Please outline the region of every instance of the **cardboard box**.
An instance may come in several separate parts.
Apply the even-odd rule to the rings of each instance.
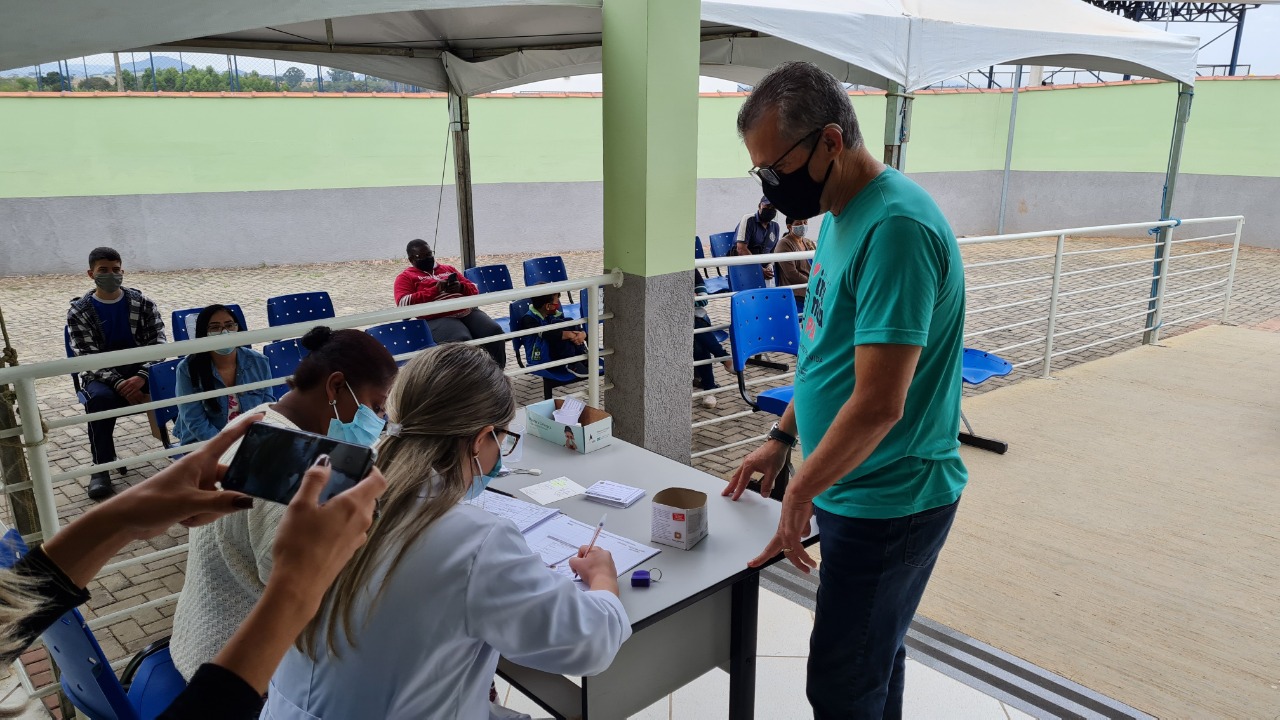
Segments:
[[[653,497],[652,508],[651,541],[685,550],[690,549],[708,534],[707,509],[707,497],[705,493],[685,488],[674,487],[662,490]]]
[[[579,425],[566,425],[553,420],[552,413],[561,407],[563,399],[552,399],[543,401],[526,407],[526,422],[528,432],[542,439],[577,451],[584,454],[612,444],[612,418],[607,412],[587,405],[581,415]]]

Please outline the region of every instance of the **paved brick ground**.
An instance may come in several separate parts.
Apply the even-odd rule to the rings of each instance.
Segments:
[[[128,284],[139,287],[158,302],[163,313],[216,301],[240,303],[252,328],[265,327],[265,298],[270,295],[328,289],[340,315],[385,308],[391,305],[390,285],[402,262],[371,262],[242,269],[130,274]],[[1062,298],[1058,312],[1067,314],[1058,323],[1057,351],[1070,351],[1053,360],[1057,369],[1136,346],[1141,336],[1070,350],[1142,328],[1141,314],[1149,288],[1150,248],[1072,256],[1064,264],[1064,273],[1127,263],[1133,264],[1063,277],[1062,293],[1128,283]],[[1052,265],[1051,256],[1032,261],[974,267],[967,272],[969,317],[967,331],[977,333],[1018,323],[1026,324],[974,337],[966,344],[999,353],[1016,363],[1043,357],[1042,342],[1003,350],[1044,336]],[[63,357],[62,330],[68,300],[89,287],[85,277],[0,278],[0,305],[23,364]],[[84,614],[91,619],[180,591],[186,554],[178,554],[101,577],[89,586],[94,596]],[[1242,248],[1229,321],[1245,326],[1280,332],[1280,251]],[[171,631],[172,604],[142,611],[97,632],[108,658],[123,658]],[[763,434],[774,418],[759,414],[695,429],[693,440],[694,453]],[[965,247],[966,265],[1053,254],[1053,238]],[[52,434],[49,458],[59,471],[89,464],[87,442],[82,428],[69,428]],[[80,414],[67,377],[57,377],[37,383],[44,412],[56,417]],[[121,458],[159,448],[143,418],[122,419],[116,439]],[[1184,257],[1223,248],[1219,244],[1189,243],[1178,246],[1169,272],[1193,270],[1228,261],[1230,253]],[[1173,307],[1221,291],[1221,285],[1170,298],[1167,323],[1222,306],[1220,299]],[[727,476],[755,442],[701,456],[693,464],[714,475]],[[83,478],[56,487],[61,519],[70,521],[88,506]],[[709,410],[694,401],[696,423],[749,409],[733,387],[717,395],[718,407]],[[1226,278],[1224,268],[1170,277],[1169,293],[1177,293]],[[184,543],[186,531],[177,527],[167,535],[126,548],[121,557],[135,556]],[[601,272],[600,253],[565,254],[570,276],[581,277]],[[1069,239],[1068,251],[1099,250],[1140,244],[1136,239]],[[528,376],[514,380],[521,402],[541,400],[541,382]],[[1038,363],[966,393],[982,392],[1035,375]],[[155,472],[159,463],[133,466],[121,482],[133,483]],[[1166,336],[1218,319],[1220,314],[1167,328]],[[718,299],[709,308],[717,321],[728,320],[728,302]],[[481,259],[518,268],[523,256],[496,256]],[[1032,278],[1040,280],[984,290],[980,286]],[[732,378],[717,367],[717,381],[723,386],[733,386]],[[1135,304],[1096,313],[1083,311],[1130,302]],[[1036,300],[1020,306],[994,310],[988,308],[1024,300]],[[770,372],[751,367],[748,378],[762,378]],[[506,315],[506,308],[490,307],[491,315]],[[0,518],[9,521],[8,506],[0,507]],[[982,417],[971,418],[981,433]],[[1119,320],[1104,327],[1091,327],[1110,320]]]

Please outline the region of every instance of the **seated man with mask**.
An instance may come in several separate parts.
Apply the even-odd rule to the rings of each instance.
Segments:
[[[768,197],[762,197],[756,212],[743,216],[736,229],[735,245],[731,254],[735,256],[767,254],[772,253],[780,238],[781,232],[779,224],[776,220],[777,211]],[[774,274],[773,266],[767,264],[762,266],[766,281],[772,281]]]
[[[394,295],[397,305],[402,307],[480,294],[478,288],[455,267],[436,262],[432,248],[420,238],[408,242],[406,250],[410,265],[397,276],[394,285]],[[428,325],[435,343],[461,342],[503,334],[503,329],[479,308],[465,308],[457,311],[420,316]],[[506,367],[505,343],[496,341],[479,346],[501,367]]]

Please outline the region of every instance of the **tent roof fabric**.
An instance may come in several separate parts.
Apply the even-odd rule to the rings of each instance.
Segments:
[[[358,4],[343,0],[220,0],[216,3],[170,0],[47,0],[14,8],[0,28],[0,69],[113,50],[213,51],[336,67],[437,90],[476,94],[539,80],[601,71],[601,0],[365,0]],[[701,74],[751,84],[781,61],[805,59],[819,64],[845,82],[886,88],[892,82],[913,91],[982,66],[1016,63],[1078,67],[1194,83],[1198,39],[1154,30],[1076,0],[702,0]]]

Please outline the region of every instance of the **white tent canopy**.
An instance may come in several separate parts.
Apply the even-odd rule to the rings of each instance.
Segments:
[[[357,4],[344,0],[312,0],[304,4],[279,0],[221,0],[215,3],[187,3],[168,0],[49,0],[14,7],[0,28],[0,69],[101,52],[142,49],[228,52],[340,68],[432,89],[470,95],[543,79],[600,72],[602,0],[369,0]],[[896,84],[910,92],[982,66],[1016,63],[1078,67],[1194,83],[1197,40],[1148,28],[1076,0],[703,0],[702,9],[701,74],[752,84],[781,60],[806,59],[816,62],[846,82],[883,87]]]

